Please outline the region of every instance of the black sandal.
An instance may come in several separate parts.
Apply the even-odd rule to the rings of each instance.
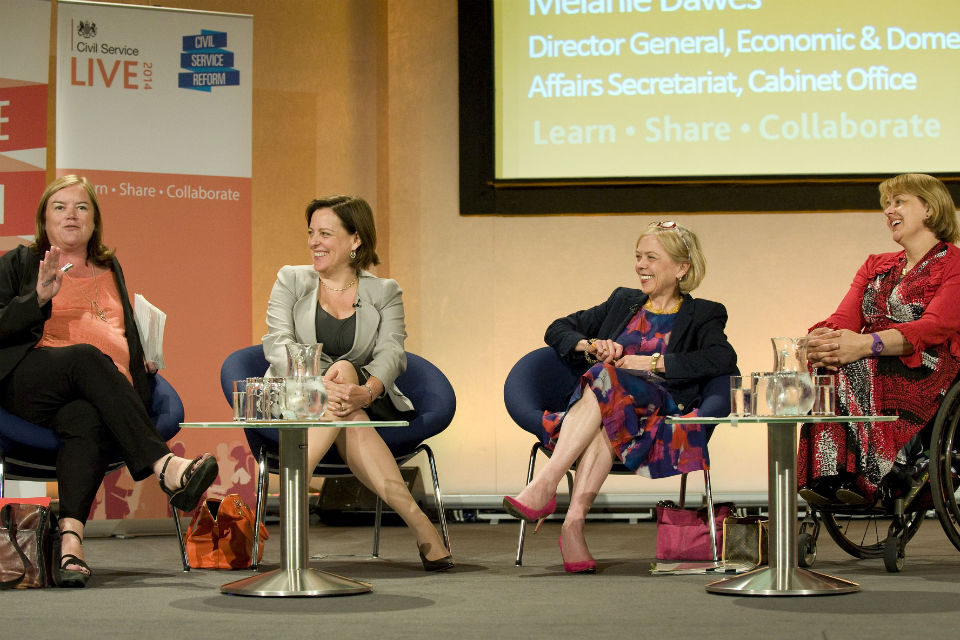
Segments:
[[[60,557],[57,567],[54,572],[54,582],[58,587],[67,588],[81,588],[85,586],[89,578],[92,574],[90,567],[81,559],[73,554],[62,555],[62,551],[58,554]],[[82,543],[82,538],[77,532],[70,530],[61,530],[60,533],[61,540],[64,534],[69,534],[74,536]],[[70,569],[65,568],[66,565],[76,565],[82,568],[82,570]]]
[[[213,456],[198,456],[192,460],[187,469],[181,477],[179,489],[170,489],[165,485],[164,477],[167,466],[174,455],[170,454],[165,461],[159,475],[159,483],[162,490],[170,496],[170,506],[183,511],[190,511],[196,508],[200,501],[201,496],[214,481],[218,474],[218,462]]]

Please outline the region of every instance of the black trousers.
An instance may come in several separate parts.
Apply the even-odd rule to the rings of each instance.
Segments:
[[[0,385],[0,401],[9,412],[36,424],[53,430],[62,442],[56,461],[61,517],[70,517],[85,522],[109,464],[119,459],[124,460],[135,481],[151,476],[153,463],[171,452],[161,439],[137,392],[109,357],[91,345],[79,344],[66,347],[44,347],[31,350]]]

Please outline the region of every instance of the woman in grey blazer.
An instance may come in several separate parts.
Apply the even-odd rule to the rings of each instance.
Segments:
[[[264,352],[271,365],[267,375],[282,375],[286,370],[285,343],[323,343],[324,381],[328,392],[327,410],[335,420],[351,421],[408,419],[414,407],[393,383],[406,367],[404,341],[406,337],[401,289],[395,280],[376,277],[365,269],[380,262],[376,252],[376,231],[370,205],[360,197],[334,196],[312,201],[306,209],[307,241],[313,264],[281,268],[269,300],[267,315],[268,333],[262,338]],[[416,535],[421,560],[426,571],[446,570],[455,565],[436,529],[411,496],[389,449],[374,428],[309,429],[307,469],[313,469],[333,444],[358,479],[393,508]]]

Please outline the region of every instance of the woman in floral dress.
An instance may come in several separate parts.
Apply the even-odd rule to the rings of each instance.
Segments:
[[[553,453],[539,475],[517,497],[504,497],[504,509],[515,517],[536,523],[556,509],[556,487],[569,469],[577,467],[570,503],[561,532],[560,547],[565,570],[572,573],[594,573],[597,567],[584,538],[585,517],[616,459],[640,475],[657,478],[708,468],[706,434],[701,425],[666,425],[665,415],[697,415],[702,386],[715,376],[737,373],[735,352],[725,337],[726,311],[722,304],[689,296],[705,275],[705,262],[698,238],[689,230],[672,222],[652,222],[637,240],[635,270],[640,280],[640,289],[617,288],[603,304],[556,320],[547,329],[545,340],[564,359],[587,368],[572,392],[566,411],[543,415]]]

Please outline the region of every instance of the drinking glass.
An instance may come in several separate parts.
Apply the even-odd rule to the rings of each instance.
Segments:
[[[835,375],[817,375],[813,376],[814,388],[814,403],[812,415],[825,416],[833,416],[836,412],[836,398]]]
[[[750,378],[739,375],[730,376],[730,397],[731,415],[745,417],[752,415],[752,386]]]
[[[275,377],[273,378],[265,378],[264,383],[264,400],[265,404],[264,411],[266,415],[266,419],[278,420],[283,418],[285,389],[285,378]]]
[[[233,421],[242,423],[245,419],[245,390],[246,380],[237,380],[232,383],[232,397]]]
[[[751,377],[751,413],[755,416],[768,416],[775,415],[771,406],[771,394],[774,378],[774,374],[769,372],[752,372]]]
[[[246,421],[267,419],[269,414],[265,413],[264,390],[265,383],[263,378],[247,378],[245,381],[245,416]],[[267,403],[268,405],[269,394],[267,394]]]

